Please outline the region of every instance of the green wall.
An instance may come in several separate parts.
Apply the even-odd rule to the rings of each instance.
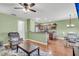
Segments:
[[[34,20],[30,20],[30,30],[31,32],[35,32],[35,21]]]
[[[33,20],[29,19],[28,19],[26,20],[25,21],[25,39],[29,39],[29,37],[30,35],[29,36],[30,32],[35,32],[35,22]]]
[[[3,41],[5,44],[8,40],[8,33],[11,32],[16,32],[17,30],[17,22],[18,18],[17,17],[4,14],[0,13],[0,41]]]
[[[29,39],[29,35],[30,29],[30,19],[26,19],[28,20],[25,20],[25,39]]]
[[[28,37],[27,32],[27,26],[28,24],[26,19],[24,25],[25,29],[24,27],[25,31],[25,39],[29,38]]]
[[[30,32],[29,34],[29,38],[34,40],[39,41],[45,43],[47,42],[46,35],[45,33],[40,33]]]
[[[57,32],[58,36],[63,37],[64,36],[69,32],[74,32],[78,34],[79,32],[79,20],[77,19],[72,19],[72,23],[76,26],[72,28],[67,28],[67,26],[65,25],[69,24],[69,21],[67,20],[56,21],[57,25]],[[63,34],[63,32],[64,32],[64,33]]]

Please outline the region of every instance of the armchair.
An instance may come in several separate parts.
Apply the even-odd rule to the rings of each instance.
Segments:
[[[10,48],[15,49],[17,48],[17,45],[21,43],[23,39],[21,38],[20,37],[18,32],[10,32],[9,31],[8,36],[10,39],[9,38]]]

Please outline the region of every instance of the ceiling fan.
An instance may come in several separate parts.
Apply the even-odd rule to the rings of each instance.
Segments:
[[[14,7],[14,9],[23,9],[24,8],[27,12],[27,10],[34,12],[35,12],[37,11],[31,8],[36,5],[34,4],[36,3],[27,4],[29,3],[19,3],[22,7],[23,5],[23,8],[20,7]]]

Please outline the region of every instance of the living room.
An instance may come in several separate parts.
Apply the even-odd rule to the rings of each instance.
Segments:
[[[3,49],[3,50],[1,50],[2,51],[2,54],[1,54],[3,56],[9,55],[10,56],[9,54],[13,52],[13,54],[14,56],[20,55],[20,56],[27,56],[27,55],[29,56],[29,55],[32,55],[32,56],[39,56],[40,55],[40,56],[73,56],[73,55],[79,55],[79,53],[78,53],[78,42],[79,42],[78,38],[79,39],[79,32],[78,32],[78,28],[79,28],[78,24],[79,25],[79,21],[77,16],[77,12],[75,7],[75,3],[56,3],[54,4],[54,3],[2,3],[0,4],[0,44],[3,45],[2,47],[4,46],[7,51],[4,50],[5,49],[0,47],[1,49]],[[34,48],[34,51],[32,50],[31,52],[26,52],[26,50],[25,47],[21,46],[19,44],[24,43],[24,46],[27,46],[26,48],[29,46],[28,44],[34,45],[34,47],[36,47],[36,49]],[[19,35],[20,40],[21,39],[21,43],[16,43],[16,41],[18,38],[15,38],[17,36]],[[13,45],[12,45],[13,43],[12,43],[13,41],[12,41],[12,37],[15,40],[14,42],[16,44],[13,46]],[[19,50],[17,49],[17,47],[20,48],[21,50],[24,50],[19,52]],[[28,50],[32,49],[32,48],[28,48]],[[69,38],[68,38],[68,35],[70,35]],[[6,53],[10,52],[9,54]],[[28,43],[25,45],[25,43]],[[33,51],[33,54],[32,54],[32,51]],[[9,35],[9,33],[11,34]],[[12,35],[11,37],[10,35]],[[18,52],[16,52],[18,50]],[[70,40],[70,39],[72,39]],[[14,47],[14,46],[16,46]],[[75,47],[73,48],[73,47]],[[75,51],[73,52],[73,51]],[[21,53],[23,53],[21,54]],[[73,37],[72,36],[73,36]],[[76,36],[76,37],[75,36]],[[72,38],[71,37],[72,37]],[[15,38],[15,39],[14,38]],[[68,39],[69,39],[69,40]],[[74,44],[75,43],[75,44]],[[76,43],[77,43],[77,44]],[[3,50],[4,50],[4,51]],[[36,51],[37,50],[37,51]],[[63,51],[62,50],[63,50]],[[34,53],[35,52],[35,53]],[[26,54],[27,53],[27,54]],[[11,54],[12,55],[12,54]]]

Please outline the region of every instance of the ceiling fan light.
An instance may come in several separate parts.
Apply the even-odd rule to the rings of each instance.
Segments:
[[[76,25],[72,24],[70,25],[73,27]]]
[[[70,26],[70,28],[76,26],[73,24],[67,25],[68,29]]]
[[[68,28],[70,25],[67,25]]]
[[[31,10],[27,9],[26,11],[29,12]]]
[[[23,10],[26,14],[27,11],[24,9]]]

